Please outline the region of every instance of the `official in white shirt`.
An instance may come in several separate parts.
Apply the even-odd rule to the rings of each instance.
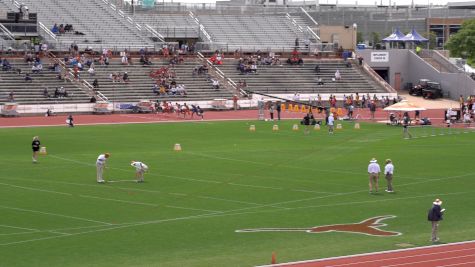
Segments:
[[[391,160],[392,159],[386,159],[386,163],[384,173],[385,173],[385,177],[387,181],[387,188],[385,191],[390,193],[394,192],[393,189],[392,183],[394,168],[394,166]]]
[[[148,166],[142,162],[136,161],[132,161],[130,165],[136,168],[136,181],[139,183],[144,181],[144,177],[143,176],[145,172],[146,171],[148,170]]]
[[[97,177],[97,182],[99,183],[103,183],[105,182],[103,178],[103,172],[106,165],[106,160],[110,157],[110,153],[105,153],[99,155],[96,161]]]
[[[378,192],[378,183],[380,171],[380,167],[375,158],[372,158],[369,165],[368,164],[369,183],[369,193],[373,193],[373,189],[375,190],[374,192]]]
[[[327,122],[329,134],[333,134],[334,132],[334,116],[332,112],[331,111],[328,118],[328,122]]]

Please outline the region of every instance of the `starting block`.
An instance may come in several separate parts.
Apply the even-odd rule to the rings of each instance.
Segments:
[[[315,124],[314,129],[315,130],[319,131],[321,129],[320,124]]]
[[[47,152],[46,147],[40,147],[39,154],[42,155],[47,155]]]
[[[298,131],[299,129],[299,128],[298,124],[294,124],[292,128],[293,131]]]
[[[285,104],[281,104],[281,111],[286,111],[286,105]]]
[[[355,129],[360,129],[360,124],[359,123],[355,123],[354,128]]]
[[[176,152],[182,151],[182,149],[181,145],[177,143],[176,145],[175,143],[174,150],[174,151],[178,151]]]
[[[250,125],[249,130],[249,131],[253,132],[257,130],[256,129],[255,125]]]
[[[273,126],[272,130],[274,131],[278,131],[279,130],[279,126],[276,124],[274,125]]]
[[[342,124],[337,124],[336,127],[336,129],[341,130],[342,128]]]
[[[292,111],[296,112],[300,112],[300,110],[299,105],[295,104],[297,105],[294,105],[294,110]]]

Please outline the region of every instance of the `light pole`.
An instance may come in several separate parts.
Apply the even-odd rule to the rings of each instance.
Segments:
[[[356,52],[357,44],[357,24],[355,23],[353,23],[352,28],[353,29],[352,36],[352,46],[354,51]]]

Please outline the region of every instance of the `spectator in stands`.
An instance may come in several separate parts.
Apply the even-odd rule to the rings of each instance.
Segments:
[[[177,89],[177,93],[181,96],[185,96],[187,95],[186,88],[184,84],[181,84],[176,87]]]
[[[155,83],[152,88],[152,92],[156,95],[159,95],[160,92],[158,84]]]
[[[357,58],[360,66],[363,65],[363,60],[365,59],[361,56],[357,56],[359,57]]]
[[[341,80],[341,75],[339,70],[337,69],[335,73],[335,80],[337,81]]]
[[[255,62],[253,62],[250,67],[250,72],[255,73],[257,73],[257,66]]]
[[[94,80],[92,84],[95,89],[98,88],[99,88],[99,83],[97,78],[95,79]]]
[[[323,79],[321,77],[317,77],[317,85],[324,85]]]
[[[124,83],[128,83],[130,81],[129,76],[127,72],[123,72],[125,73],[123,74],[122,79]]]
[[[213,89],[218,90],[220,89],[220,85],[218,80],[212,79],[212,83]]]
[[[2,70],[4,71],[8,71],[12,69],[12,67],[8,60],[5,58],[4,60],[3,58],[2,65]]]
[[[148,57],[147,55],[141,55],[140,62],[141,62],[143,66],[148,65],[152,65],[152,63]]]
[[[65,29],[63,24],[60,24],[59,29],[59,34],[64,34],[65,33]]]
[[[45,98],[49,98],[50,96],[48,90],[48,89],[46,86],[43,91],[43,94]]]
[[[64,28],[64,29],[66,32],[70,32],[74,31],[73,25],[71,24],[66,24]]]
[[[93,65],[91,65],[88,70],[88,72],[90,76],[94,76],[95,74],[95,70]]]
[[[90,103],[96,103],[97,101],[96,97],[94,96],[92,96],[90,100]]]
[[[320,73],[321,70],[319,65],[317,64],[314,69],[314,70],[316,73]]]
[[[10,91],[10,93],[8,95],[7,101],[10,102],[14,102],[15,101],[14,96],[14,95],[13,91]]]
[[[34,61],[33,54],[32,56],[31,52],[29,52],[25,54],[25,63],[26,61],[29,65]]]
[[[33,82],[33,79],[30,77],[29,73],[26,73],[24,78],[25,82]]]

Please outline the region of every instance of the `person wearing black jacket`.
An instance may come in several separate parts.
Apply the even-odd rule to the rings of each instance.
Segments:
[[[442,202],[440,199],[436,199],[433,203],[433,205],[430,210],[429,208],[428,217],[428,221],[431,221],[432,227],[432,232],[431,241],[433,242],[437,242],[439,241],[438,234],[438,229],[439,223],[443,218],[443,213],[446,209],[441,209]]]
[[[39,138],[40,137],[37,136],[33,137],[32,146],[33,155],[32,158],[33,163],[37,163],[38,155],[40,148],[40,143]]]

